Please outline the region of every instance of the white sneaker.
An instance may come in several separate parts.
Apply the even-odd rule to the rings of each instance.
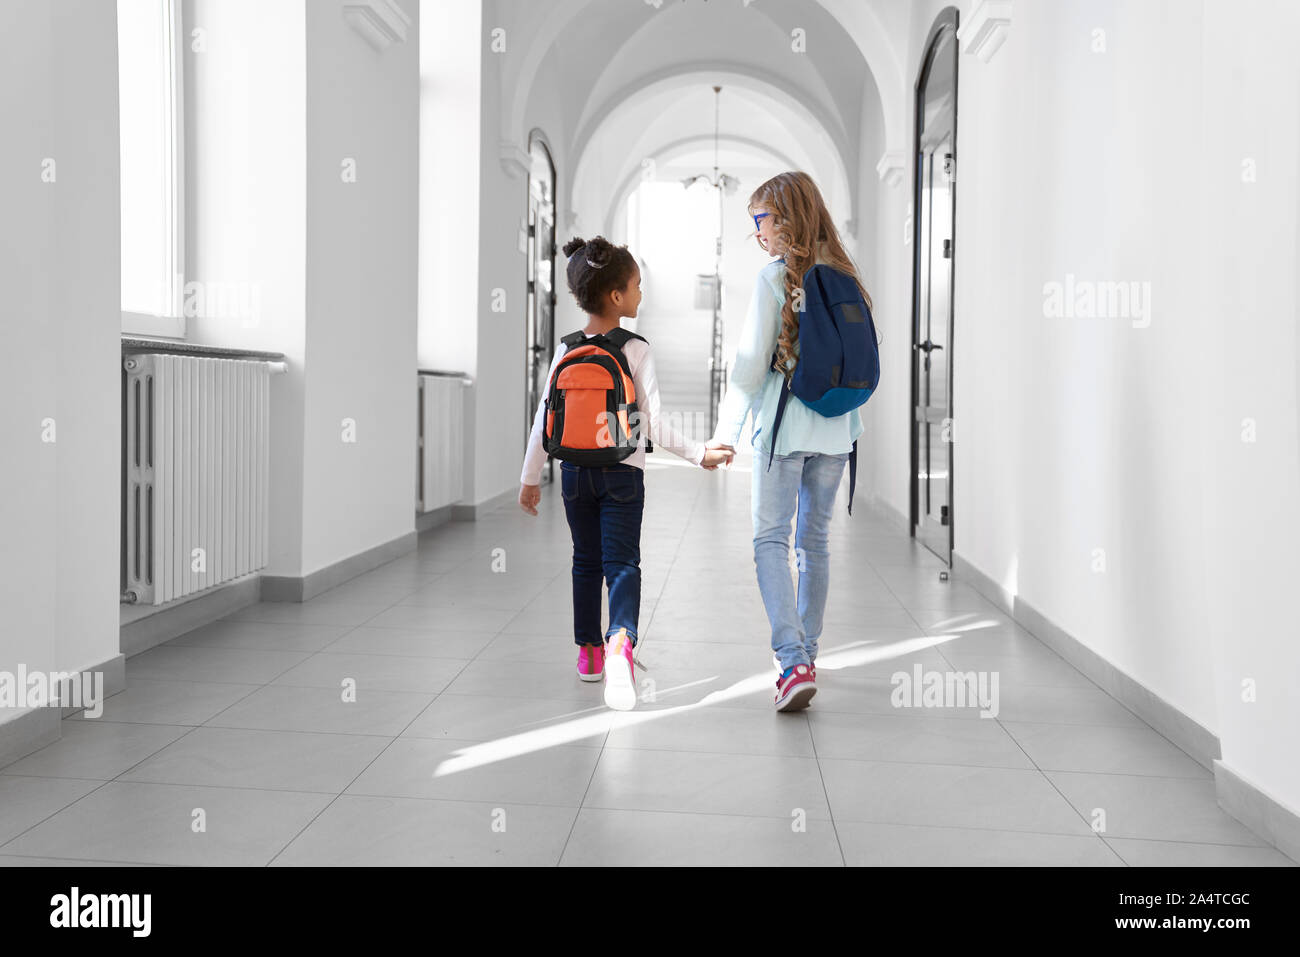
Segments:
[[[636,698],[633,651],[633,645],[625,629],[620,628],[618,633],[610,637],[607,644],[604,666],[604,699],[607,706],[613,710],[628,711],[635,707]]]

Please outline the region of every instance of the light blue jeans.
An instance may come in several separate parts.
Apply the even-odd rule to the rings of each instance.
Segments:
[[[808,664],[817,657],[829,582],[829,530],[835,498],[849,454],[797,453],[775,457],[768,471],[766,455],[755,454],[753,466],[752,503],[754,554],[758,583],[771,627],[771,644],[783,670],[798,664]],[[790,525],[797,512],[795,554],[798,577],[797,597],[792,579],[790,555]]]

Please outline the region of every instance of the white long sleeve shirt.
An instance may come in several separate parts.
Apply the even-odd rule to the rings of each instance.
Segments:
[[[661,412],[660,396],[653,354],[648,344],[640,339],[631,339],[623,349],[629,365],[636,392],[636,400],[642,423],[636,451],[622,462],[641,469],[645,467],[645,435],[648,431],[654,445],[672,452],[698,466],[705,455],[705,443],[686,438]],[[521,473],[521,485],[538,485],[548,455],[542,445],[546,395],[542,395],[535,414]],[[561,341],[556,351],[546,379],[548,388],[559,363],[568,347]]]

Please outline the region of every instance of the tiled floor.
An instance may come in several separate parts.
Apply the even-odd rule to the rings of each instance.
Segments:
[[[107,701],[102,718],[68,718],[60,741],[0,770],[0,864],[123,862],[145,864],[768,864],[1285,865],[1291,863],[1216,806],[1212,775],[958,581],[938,582],[939,562],[866,507],[835,515],[831,593],[818,668],[820,691],[808,712],[781,716],[770,705],[774,673],[751,559],[748,471],[708,474],[653,455],[648,475],[643,561],[641,704],[630,714],[605,710],[599,685],[576,680],[571,634],[567,528],[556,492],[546,489],[538,519],[507,506],[474,523],[449,524],[423,536],[418,551],[303,604],[260,604],[128,660],[128,688]],[[921,669],[997,672],[1001,686],[996,719],[962,707],[894,707],[890,676]]]

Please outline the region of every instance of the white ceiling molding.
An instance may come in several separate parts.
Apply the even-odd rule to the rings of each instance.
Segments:
[[[395,0],[363,0],[363,2],[345,4],[342,11],[344,20],[370,45],[381,52],[394,43],[405,42],[412,21]]]
[[[904,153],[900,151],[888,151],[882,155],[876,166],[879,179],[891,187],[897,187],[902,180],[905,167]]]
[[[500,142],[499,147],[499,158],[503,168],[512,178],[527,178],[531,169],[531,159],[529,154],[513,142]]]
[[[958,30],[957,37],[961,44],[963,53],[975,53],[982,62],[988,63],[1005,40],[1011,23],[1013,0],[980,0],[970,17]]]

